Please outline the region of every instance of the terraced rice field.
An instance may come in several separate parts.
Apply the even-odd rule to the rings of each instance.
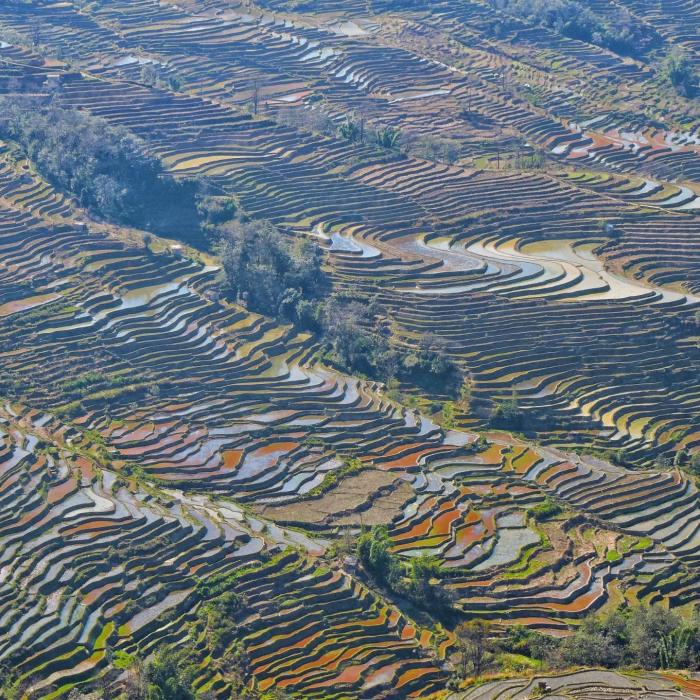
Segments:
[[[679,444],[695,449],[698,408],[695,310],[700,290],[693,162],[699,148],[692,123],[680,130],[624,120],[615,110],[571,125],[555,108],[534,107],[519,95],[515,83],[499,87],[493,73],[508,69],[533,81],[535,68],[499,56],[497,67],[481,65],[497,59],[484,48],[463,50],[459,32],[447,56],[428,56],[427,37],[444,35],[457,22],[437,8],[427,17],[400,17],[398,38],[379,15],[340,22],[334,15],[285,18],[213,7],[193,8],[117,2],[91,13],[49,4],[0,16],[14,30],[27,32],[36,16],[41,18],[45,40],[84,70],[66,75],[55,98],[59,104],[87,110],[138,132],[176,175],[206,175],[238,198],[246,211],[302,233],[320,235],[327,241],[337,285],[377,292],[406,344],[426,330],[446,338],[451,356],[473,376],[476,414],[486,415],[495,401],[517,391],[530,421],[543,439],[627,449],[630,460],[647,465],[659,455],[671,456]],[[454,166],[397,156],[329,137],[320,138],[285,124],[322,109],[332,120],[359,109],[366,118],[420,135],[428,127],[458,143],[461,157]],[[592,49],[581,53],[560,79],[564,85],[578,64],[600,65],[589,87],[613,77],[629,92],[640,90],[650,71]],[[4,50],[15,82],[41,81],[39,61],[11,46]],[[152,60],[184,82],[179,92],[138,84],[142,62]],[[515,160],[506,168],[506,148],[522,153],[537,147],[556,164],[545,173],[524,170]],[[246,111],[255,84],[261,106],[256,118]],[[396,47],[394,41],[415,34],[415,51]],[[597,97],[580,96],[579,113],[600,103]],[[479,150],[471,144],[474,120],[483,127]],[[621,334],[638,350],[631,363]],[[480,27],[478,2],[468,20]],[[192,55],[183,55],[183,36]],[[612,157],[619,150],[630,162]]]
[[[448,695],[449,700],[466,700],[525,699],[531,697],[541,682],[551,689],[549,696],[560,698],[584,698],[592,700],[614,696],[635,698],[640,700],[662,698],[692,698],[696,696],[691,689],[679,688],[674,677],[668,678],[652,674],[630,676],[608,671],[585,671],[559,676],[544,676],[526,680],[520,679],[491,682],[468,692]]]
[[[328,555],[343,537],[375,524],[387,524],[392,553],[406,560],[428,553],[441,563],[437,580],[462,620],[479,618],[566,635],[589,612],[648,602],[681,609],[700,600],[700,513],[696,480],[677,464],[700,453],[700,145],[697,105],[664,88],[655,66],[496,12],[487,1],[435,0],[422,9],[394,12],[389,3],[318,1],[312,11],[281,2],[115,0],[89,3],[0,3],[0,94],[23,94],[88,112],[136,132],[175,178],[205,176],[252,218],[267,218],[290,235],[320,240],[333,287],[375,296],[402,347],[414,348],[427,333],[443,338],[448,355],[471,381],[472,399],[449,429],[435,416],[392,400],[382,384],[340,373],[322,364],[316,338],[219,298],[216,259],[172,250],[168,241],[146,250],[136,235],[91,219],[7,145],[0,142],[0,666],[15,669],[31,700],[95,689],[112,698],[126,682],[114,654],[147,655],[164,643],[194,645],[199,663],[198,690],[232,698],[232,679],[193,631],[204,582],[229,576],[248,601],[242,641],[249,662],[245,682],[258,693],[277,689],[298,698],[421,698],[446,688],[455,635],[384,592],[360,570]],[[681,44],[700,68],[699,15],[693,3],[595,0],[603,14],[614,4],[629,8],[660,46]],[[593,672],[546,679],[561,697],[691,697],[696,686],[675,690],[671,679]],[[408,137],[450,139],[453,162],[344,139],[333,129],[349,114],[360,114],[367,130],[392,126]],[[528,436],[488,431],[492,407],[516,394]],[[491,682],[450,698],[530,698],[533,680]],[[548,497],[563,508],[557,518],[539,524],[530,511]],[[350,456],[359,460],[360,472],[324,487]],[[159,83],[144,80],[143,66],[158,67]]]

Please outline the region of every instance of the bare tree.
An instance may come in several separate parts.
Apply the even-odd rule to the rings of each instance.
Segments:
[[[491,625],[486,621],[477,619],[462,623],[455,629],[457,644],[460,654],[460,668],[462,677],[466,677],[470,667],[474,677],[479,677],[484,670],[486,657],[489,647],[489,635],[491,631]]]

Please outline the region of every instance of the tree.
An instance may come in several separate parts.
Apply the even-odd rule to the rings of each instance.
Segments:
[[[655,459],[655,465],[657,469],[662,470],[666,470],[670,469],[673,465],[673,460],[671,456],[662,454],[659,454]]]
[[[697,647],[697,630],[688,625],[678,627],[669,633],[661,637],[659,641],[659,666],[664,669],[683,668],[688,668],[691,657],[692,659],[693,646]]]
[[[384,148],[392,149],[397,147],[401,136],[401,130],[400,128],[389,126],[379,128],[375,132],[374,137],[377,144]]]
[[[124,692],[127,700],[145,700],[147,689],[147,684],[144,664],[141,659],[136,658],[130,667],[126,670],[123,683]]]
[[[0,667],[0,698],[3,700],[16,700],[22,697],[25,684],[23,684],[19,679],[15,671],[4,665]]]
[[[340,124],[338,128],[338,132],[341,137],[351,142],[354,142],[362,140],[362,122],[352,115],[346,115],[344,119]]]
[[[391,544],[386,526],[376,526],[368,533],[363,533],[358,540],[357,549],[358,556],[366,568],[382,581],[390,581],[401,574],[389,551]]]
[[[179,91],[182,87],[182,80],[179,76],[175,75],[170,75],[168,78],[168,86],[171,90],[175,92]]]
[[[491,624],[484,620],[477,619],[461,623],[455,628],[456,643],[459,650],[461,677],[466,678],[468,674],[468,669],[471,668],[472,675],[478,678],[482,673],[485,667],[485,663],[490,646],[489,636],[491,632]]]
[[[154,64],[150,63],[144,63],[141,69],[141,81],[145,84],[151,86],[155,84],[158,80],[159,76],[157,68]]]
[[[680,467],[687,463],[688,459],[688,454],[686,450],[681,448],[676,451],[673,460],[674,467]]]
[[[471,402],[473,386],[473,382],[471,376],[465,376],[461,385],[459,399],[460,407],[467,412],[471,406]]]
[[[455,408],[453,402],[444,402],[442,409],[442,425],[446,430],[450,430],[454,429],[455,425]]]

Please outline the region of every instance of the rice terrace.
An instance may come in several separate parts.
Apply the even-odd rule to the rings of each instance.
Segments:
[[[700,9],[696,0],[0,0],[0,700],[569,699],[647,700],[700,697]]]

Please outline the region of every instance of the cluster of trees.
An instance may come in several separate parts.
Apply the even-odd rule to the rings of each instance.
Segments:
[[[380,310],[375,300],[365,300],[346,294],[335,294],[326,302],[323,319],[323,335],[326,347],[325,360],[334,366],[350,368],[357,372],[369,376],[391,377],[395,374],[397,366],[396,352],[390,344],[390,331],[377,321]]]
[[[338,137],[353,143],[377,146],[395,157],[404,157],[408,154],[436,162],[453,164],[461,157],[461,145],[458,140],[429,134],[415,134],[403,132],[400,128],[390,125],[382,125],[366,128],[363,116],[354,113],[345,115],[337,124],[320,109],[310,110],[288,109],[279,111],[276,118],[279,123],[308,132]]]
[[[168,73],[164,75],[159,64],[153,63],[143,63],[141,70],[141,81],[146,85],[164,88],[166,87],[174,91],[179,91],[182,86],[182,81],[179,76],[173,73]]]
[[[412,155],[416,157],[421,158],[435,162],[454,164],[461,156],[461,145],[458,140],[429,134],[407,136],[404,140],[403,145],[404,149]]]
[[[327,290],[328,282],[321,268],[322,254],[320,247],[313,240],[304,238],[290,239],[269,221],[243,221],[239,219],[220,227],[220,237],[216,247],[222,263],[223,273],[222,285],[225,293],[254,311],[296,323],[303,328],[312,329],[318,327],[322,310],[320,302]]]
[[[679,668],[693,670],[700,668],[700,616],[697,612],[688,619],[657,605],[656,606],[622,607],[605,616],[588,616],[573,635],[563,638],[555,638],[521,626],[510,627],[504,636],[496,636],[489,623],[480,619],[458,625],[455,629],[457,640],[456,675],[457,679],[480,675],[487,670],[516,670],[519,661],[524,669],[534,664],[549,669],[562,669],[581,666],[654,670]]]
[[[180,238],[199,246],[205,245],[207,231],[225,215],[232,216],[236,205],[229,197],[216,197],[209,192],[210,186],[202,180],[190,179],[177,180],[164,173],[161,161],[149,153],[144,142],[127,129],[112,126],[105,120],[81,111],[42,104],[34,100],[17,97],[0,101],[0,136],[18,144],[24,155],[32,161],[41,175],[58,188],[74,196],[80,205],[95,215],[117,223],[144,229],[168,236]]]
[[[491,0],[494,7],[531,23],[543,25],[566,37],[579,40],[606,48],[619,54],[638,56],[644,49],[657,42],[657,38],[649,35],[649,31],[636,21],[626,9],[620,7],[613,16],[602,16],[597,14],[584,4],[575,0]]]
[[[190,633],[190,638],[200,640],[197,644],[186,644],[175,647],[164,646],[145,662],[138,659],[122,656],[114,659],[115,665],[127,668],[124,700],[203,700],[207,695],[197,691],[195,682],[201,671],[201,643],[216,669],[237,693],[243,691],[248,670],[248,659],[241,641],[240,622],[247,605],[245,598],[224,586],[210,590],[196,590],[201,594],[217,593],[213,597],[202,602],[198,609]]]
[[[525,169],[532,170],[544,168],[546,162],[546,158],[544,153],[540,151],[534,151],[531,153],[523,153],[518,149],[515,159],[515,167],[518,169]]]
[[[374,12],[425,9],[426,4],[425,0],[371,0],[371,5]]]
[[[511,670],[520,663],[523,669],[534,665],[545,668],[558,669],[580,666],[615,668],[639,668],[649,670],[676,668],[700,669],[700,610],[689,617],[683,617],[659,605],[630,607],[626,605],[604,616],[587,616],[571,637],[557,638],[520,626],[510,627],[505,635],[496,635],[488,621],[478,619],[456,625],[457,651],[455,670],[457,678],[480,675],[487,670]],[[439,560],[425,555],[407,560],[391,553],[391,543],[386,526],[376,526],[360,535],[356,547],[357,555],[365,570],[381,585],[448,624],[454,616],[451,598],[434,579],[440,575]],[[547,519],[560,510],[552,502],[543,504],[537,515]]]
[[[408,350],[398,344],[389,324],[383,320],[382,309],[374,299],[345,293],[331,293],[330,283],[322,268],[323,252],[313,239],[288,237],[269,221],[245,221],[238,219],[219,227],[220,237],[216,249],[222,261],[222,290],[227,297],[244,304],[250,309],[294,324],[301,329],[315,332],[324,344],[326,361],[340,368],[385,381],[401,376],[408,377],[416,383],[432,386],[451,384],[456,376],[455,366],[448,357],[446,344],[441,338],[428,334],[422,338],[417,348]]]
[[[440,572],[439,562],[433,557],[422,555],[406,561],[390,551],[391,543],[386,526],[380,525],[360,535],[357,542],[357,555],[364,568],[379,584],[384,586],[395,594],[407,599],[419,608],[429,611],[435,618],[448,622],[452,616],[451,599],[442,587],[431,582]]]
[[[331,118],[323,111],[319,109],[282,108],[276,114],[275,118],[277,122],[283,125],[303,131],[317,134],[328,135],[332,135],[336,133],[336,127]]]
[[[694,670],[700,668],[700,616],[696,613],[689,620],[658,605],[650,606],[641,605],[633,608],[623,607],[606,616],[591,616],[585,619],[574,635],[563,639],[557,639],[522,629],[512,632],[507,642],[511,649],[543,661],[556,668],[579,665],[600,666],[611,668],[634,667],[650,670],[662,668],[684,668]]]
[[[53,107],[43,109],[18,102],[5,103],[1,106],[7,118],[3,125],[3,135],[18,142],[43,175],[54,184],[74,194],[81,205],[109,218],[136,223],[146,216],[144,199],[151,188],[161,189],[161,167],[158,160],[146,154],[144,144],[127,130],[112,127],[106,122],[75,110],[66,110]]]
[[[260,4],[274,11],[299,12],[312,12],[319,11],[319,0],[261,0]]]
[[[692,97],[695,95],[697,86],[697,78],[691,62],[687,55],[680,50],[673,50],[666,58],[662,66],[662,75],[676,90],[679,94],[685,97]]]
[[[697,452],[691,456],[693,457],[685,457],[681,462],[686,465],[686,470],[690,473],[696,477],[700,477],[700,452]],[[684,453],[682,452],[677,453],[677,457]],[[682,460],[677,460],[677,463],[681,461]]]
[[[304,131],[330,136],[335,136],[353,143],[364,143],[376,145],[386,149],[397,149],[402,143],[402,132],[399,128],[391,126],[380,126],[376,128],[365,128],[364,116],[356,113],[349,113],[336,122],[321,109],[283,109],[278,112],[276,119],[279,123]]]
[[[337,136],[351,142],[364,143],[372,144],[388,150],[397,149],[403,145],[404,141],[402,132],[400,128],[389,125],[381,126],[374,128],[366,129],[363,115],[351,114],[346,114],[345,116],[335,128]]]
[[[517,393],[514,389],[509,399],[497,402],[494,408],[491,418],[491,422],[494,427],[503,429],[518,430],[522,429],[524,416],[518,401]]]
[[[695,477],[700,477],[700,452],[696,452],[692,454],[686,448],[680,448],[674,452],[659,453],[654,460],[654,466],[660,470],[668,470],[674,468],[679,468],[684,470],[691,475]],[[626,450],[622,450],[623,463],[628,454]],[[676,443],[680,441],[680,437],[673,436]]]
[[[110,125],[104,120],[76,110],[67,110],[19,99],[5,99],[0,106],[4,117],[0,122],[0,136],[14,140],[47,180],[75,196],[79,204],[99,217],[182,239],[204,248],[214,239],[223,264],[225,293],[255,311],[282,319],[320,334],[326,347],[328,360],[345,369],[386,381],[399,376],[416,377],[420,383],[445,385],[453,380],[456,370],[447,357],[444,343],[432,336],[425,337],[415,352],[399,348],[389,329],[380,323],[378,306],[369,300],[330,295],[328,281],[322,270],[322,251],[312,239],[289,239],[269,222],[246,222],[236,218],[236,204],[231,197],[214,195],[207,183],[200,180],[176,180],[164,173],[161,162],[147,152],[145,143],[128,130]],[[390,126],[371,131],[371,139],[389,150],[399,144],[400,131]],[[362,123],[351,117],[338,127],[350,138],[364,138]]]
[[[371,129],[366,132],[363,119],[353,115],[348,115],[340,124],[338,128],[338,136],[352,142],[366,142],[380,147],[387,150],[394,150],[436,162],[452,164],[458,160],[461,154],[461,144],[455,139],[427,134],[404,134],[399,128],[388,125]]]
[[[201,675],[202,652],[208,656],[212,665],[232,688],[235,697],[268,700],[266,696],[248,692],[246,682],[249,671],[249,661],[241,640],[245,630],[242,621],[248,609],[245,597],[232,590],[228,579],[224,576],[218,581],[203,581],[198,584],[196,592],[202,599],[189,632],[189,642],[175,646],[163,645],[148,660],[119,651],[107,650],[110,662],[122,674],[122,690],[118,700],[214,700],[216,694],[197,688],[197,680]],[[0,699],[5,700],[18,700],[32,683],[32,679],[20,679],[10,669],[0,668]],[[98,683],[99,697],[114,697],[108,676],[104,676]],[[85,695],[75,688],[69,695],[70,700],[94,696],[93,692]]]
[[[430,333],[424,335],[413,350],[398,345],[390,324],[384,321],[381,308],[375,300],[358,298],[344,294],[335,294],[325,303],[322,327],[322,337],[326,347],[325,360],[333,365],[388,382],[399,377],[408,378],[415,384],[431,388],[455,384],[457,371],[447,352],[447,345],[443,339]]]

